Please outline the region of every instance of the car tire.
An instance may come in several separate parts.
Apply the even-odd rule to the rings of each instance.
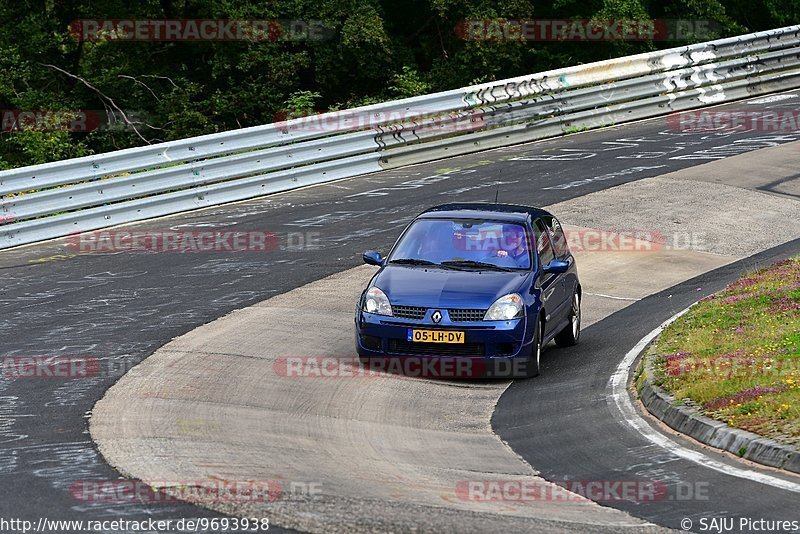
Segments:
[[[576,290],[573,295],[570,313],[570,320],[567,326],[555,336],[554,340],[559,347],[567,347],[576,345],[579,339],[581,322],[580,295]]]

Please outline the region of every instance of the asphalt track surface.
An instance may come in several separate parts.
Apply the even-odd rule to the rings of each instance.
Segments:
[[[570,481],[659,481],[667,486],[663,495],[653,500],[643,499],[628,501],[611,497],[605,504],[660,525],[681,530],[681,520],[688,518],[699,532],[703,517],[709,525],[712,518],[732,518],[738,528],[742,519],[796,520],[800,495],[715,471],[683,459],[645,439],[624,420],[611,399],[609,378],[615,371],[623,355],[659,324],[705,295],[721,290],[747,270],[779,261],[800,252],[800,238],[790,242],[706,273],[636,302],[584,330],[579,345],[568,349],[545,351],[542,356],[542,375],[562,377],[555,381],[518,381],[513,383],[500,399],[492,420],[494,431],[526,460],[540,470],[542,478],[569,486]],[[665,432],[684,446],[704,453],[714,460],[741,467],[742,463],[672,432]],[[799,478],[747,462],[750,469],[798,482]],[[745,532],[756,530],[734,528]]]
[[[75,500],[68,489],[80,480],[114,480],[120,476],[98,454],[87,434],[86,416],[103,392],[125,372],[169,340],[234,310],[359,264],[361,251],[370,248],[387,250],[405,224],[422,209],[441,202],[493,200],[499,184],[499,200],[546,205],[635,180],[766,147],[800,139],[798,134],[751,131],[680,133],[663,118],[405,168],[246,202],[130,225],[125,230],[207,230],[268,231],[278,233],[281,246],[268,252],[158,253],[78,253],[61,240],[0,252],[2,315],[0,319],[0,357],[63,356],[96,358],[102,363],[99,375],[91,378],[0,378],[0,478],[5,488],[0,517],[36,520],[43,516],[61,519],[160,519],[216,515],[212,512],[177,502],[115,502]],[[570,383],[577,378],[567,365],[575,359],[567,356],[556,363],[545,362],[548,387],[570,394],[558,394],[550,402],[572,403],[577,397]],[[618,358],[634,344],[599,324],[586,331],[582,344],[602,344],[608,361],[615,350]],[[646,333],[671,312],[637,303],[628,334],[634,326]],[[754,104],[734,103],[717,109],[793,109],[796,98],[766,102],[760,97]],[[506,407],[525,384],[513,386],[496,417],[497,428],[503,437],[514,428],[502,426]],[[552,464],[533,463],[548,476],[570,474],[554,459]],[[583,376],[604,388],[610,373],[600,372]],[[664,521],[670,521],[682,504],[669,511],[660,508]],[[298,247],[300,237],[317,241],[317,247]],[[590,466],[599,456],[594,454],[572,464]],[[570,450],[568,442],[550,447],[550,453]],[[536,444],[513,444],[527,455]],[[654,320],[640,321],[644,313],[653,313]],[[773,510],[765,497],[763,513]],[[603,472],[607,458],[595,468]],[[723,509],[709,504],[708,511]]]

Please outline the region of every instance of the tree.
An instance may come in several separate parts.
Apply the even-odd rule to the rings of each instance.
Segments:
[[[795,0],[557,0],[547,3],[519,0],[279,0],[144,0],[132,3],[119,0],[0,0],[0,108],[8,118],[21,111],[85,112],[96,119],[91,131],[39,128],[0,132],[0,168],[26,165],[272,122],[282,112],[338,109],[411,96],[680,44],[668,41],[532,41],[521,39],[473,39],[463,33],[466,21],[506,21],[510,19],[678,19],[713,22],[720,37],[776,27],[800,21],[800,3]],[[132,19],[183,19],[270,20],[269,31],[249,35],[239,40],[205,41],[135,41],[115,39],[81,40],[74,31],[79,19],[115,19],[123,16]],[[688,39],[705,40],[710,36],[696,35]]]

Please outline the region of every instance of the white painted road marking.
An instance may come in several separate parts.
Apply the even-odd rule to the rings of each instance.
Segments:
[[[691,306],[676,314],[652,331],[637,343],[625,356],[610,379],[609,384],[612,391],[611,398],[621,413],[625,422],[635,429],[645,438],[679,457],[728,475],[754,481],[796,493],[800,493],[800,484],[751,470],[732,466],[715,460],[705,454],[684,447],[652,428],[634,407],[627,389],[630,368],[637,357],[652,340],[657,336],[670,324],[684,314],[690,310]]]
[[[614,296],[605,294],[598,293],[584,292],[584,294],[589,295],[605,298],[613,299],[617,300],[632,301],[634,302],[640,300],[640,298],[634,298]]]
[[[763,104],[775,102],[784,100],[794,98],[798,96],[797,94],[787,93],[789,94],[783,94],[773,95],[766,97],[748,101],[747,104]]]

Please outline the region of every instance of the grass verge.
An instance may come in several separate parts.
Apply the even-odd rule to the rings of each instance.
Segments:
[[[800,446],[800,256],[748,274],[727,287],[724,291],[702,300],[687,313],[665,329],[654,346],[654,382],[683,402],[690,402],[700,407],[705,415],[724,422],[733,427],[747,430],[784,443]]]

